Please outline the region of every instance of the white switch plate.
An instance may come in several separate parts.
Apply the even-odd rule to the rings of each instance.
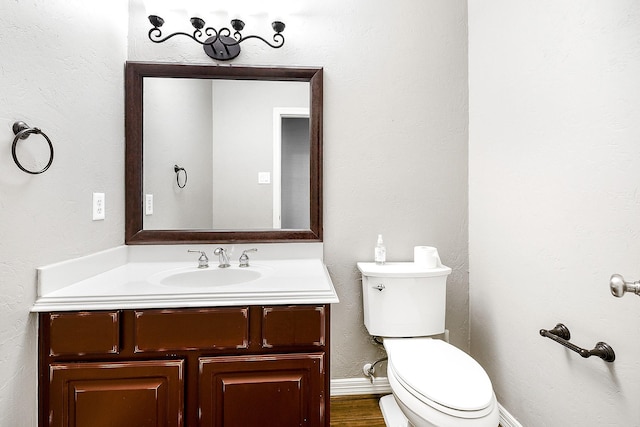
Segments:
[[[93,211],[92,217],[94,221],[99,220],[105,220],[105,193],[93,193],[93,204],[92,213]]]
[[[258,175],[258,183],[261,184],[270,184],[271,181],[270,172],[259,172]]]
[[[153,215],[153,194],[146,194],[145,197],[145,215]]]

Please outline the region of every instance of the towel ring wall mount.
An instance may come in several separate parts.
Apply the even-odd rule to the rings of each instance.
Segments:
[[[16,121],[13,125],[12,129],[15,135],[12,146],[12,157],[18,168],[27,173],[35,175],[40,174],[48,170],[52,163],[54,158],[54,150],[52,142],[46,134],[40,129],[35,127],[33,128],[29,127],[25,122],[20,121]],[[41,170],[33,171],[26,168],[22,165],[18,159],[16,152],[17,143],[21,140],[27,139],[32,134],[40,134],[46,141],[48,145],[50,153],[48,163]]]

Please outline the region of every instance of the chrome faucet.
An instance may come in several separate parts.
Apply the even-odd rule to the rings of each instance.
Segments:
[[[199,253],[200,253],[200,256],[198,260],[198,268],[200,269],[207,268],[209,267],[208,262],[209,260],[204,251],[196,250],[188,250],[188,252]]]
[[[239,267],[249,267],[249,258],[247,254],[247,252],[255,252],[259,249],[255,248],[250,249],[244,250],[239,260]]]
[[[218,255],[219,257],[219,263],[218,267],[221,268],[226,268],[230,266],[229,262],[229,258],[225,249],[221,247],[219,247],[214,250],[214,255]]]

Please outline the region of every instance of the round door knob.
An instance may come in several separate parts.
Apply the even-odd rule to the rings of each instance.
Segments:
[[[630,292],[634,293],[639,296],[640,292],[640,281],[634,282],[626,282],[621,274],[613,274],[610,279],[610,289],[612,294],[616,297],[622,297],[626,292]]]

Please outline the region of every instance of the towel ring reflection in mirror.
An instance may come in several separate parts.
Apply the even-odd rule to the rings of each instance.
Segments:
[[[185,188],[185,187],[187,183],[187,173],[185,169],[176,165],[174,165],[174,171],[176,174],[176,181],[179,188]],[[180,172],[183,172],[184,178],[184,179],[181,185]]]
[[[45,172],[52,164],[54,156],[54,149],[51,141],[47,135],[38,128],[32,128],[22,121],[18,121],[13,124],[12,129],[15,135],[12,146],[12,157],[18,168],[27,173],[36,175]],[[17,144],[19,140],[27,139],[32,134],[40,134],[46,141],[48,145],[50,153],[48,163],[40,171],[33,171],[26,168],[21,164],[17,157],[16,150]]]

